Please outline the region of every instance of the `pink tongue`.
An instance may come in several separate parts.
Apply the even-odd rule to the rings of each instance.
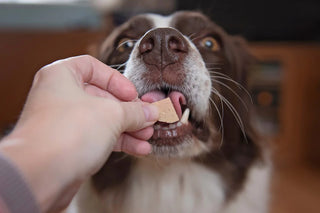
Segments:
[[[182,113],[181,105],[186,105],[186,100],[185,96],[181,93],[176,91],[173,91],[169,93],[168,96],[171,100],[178,116],[180,119],[182,115]],[[152,103],[166,98],[166,94],[160,91],[152,91],[143,95],[141,98],[142,101]]]

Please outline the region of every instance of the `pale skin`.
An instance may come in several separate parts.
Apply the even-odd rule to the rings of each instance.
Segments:
[[[0,144],[0,151],[12,161],[22,173],[30,187],[40,208],[41,212],[51,212],[61,210],[69,203],[82,182],[98,171],[107,160],[112,151],[122,151],[134,155],[148,155],[151,151],[151,147],[147,140],[153,135],[153,128],[151,127],[158,118],[159,114],[157,108],[147,103],[142,102],[137,99],[138,94],[133,84],[117,71],[89,56],[79,56],[58,61],[44,67],[35,74],[34,81],[20,118],[11,134],[4,138]]]

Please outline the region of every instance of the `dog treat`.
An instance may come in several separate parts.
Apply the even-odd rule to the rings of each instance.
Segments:
[[[170,99],[171,98],[167,98],[153,103],[151,103],[158,107],[159,111],[159,117],[158,121],[169,123],[173,123],[178,121],[179,120],[178,115],[177,115],[173,105]]]

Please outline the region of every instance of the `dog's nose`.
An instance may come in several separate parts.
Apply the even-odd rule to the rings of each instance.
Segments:
[[[170,28],[158,28],[148,32],[141,41],[139,46],[139,50],[142,57],[145,63],[149,65],[153,65],[157,67],[162,71],[168,65],[177,63],[181,63],[185,57],[188,51],[188,44],[186,40],[180,32],[174,29]]]

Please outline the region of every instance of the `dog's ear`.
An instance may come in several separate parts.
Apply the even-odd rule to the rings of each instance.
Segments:
[[[247,86],[247,77],[249,70],[253,63],[255,63],[255,59],[254,58],[249,51],[248,45],[245,39],[240,36],[228,36],[226,44],[227,48],[225,48],[226,52],[227,53],[225,53],[228,58],[230,62],[231,74],[237,82],[241,84],[245,87]]]

